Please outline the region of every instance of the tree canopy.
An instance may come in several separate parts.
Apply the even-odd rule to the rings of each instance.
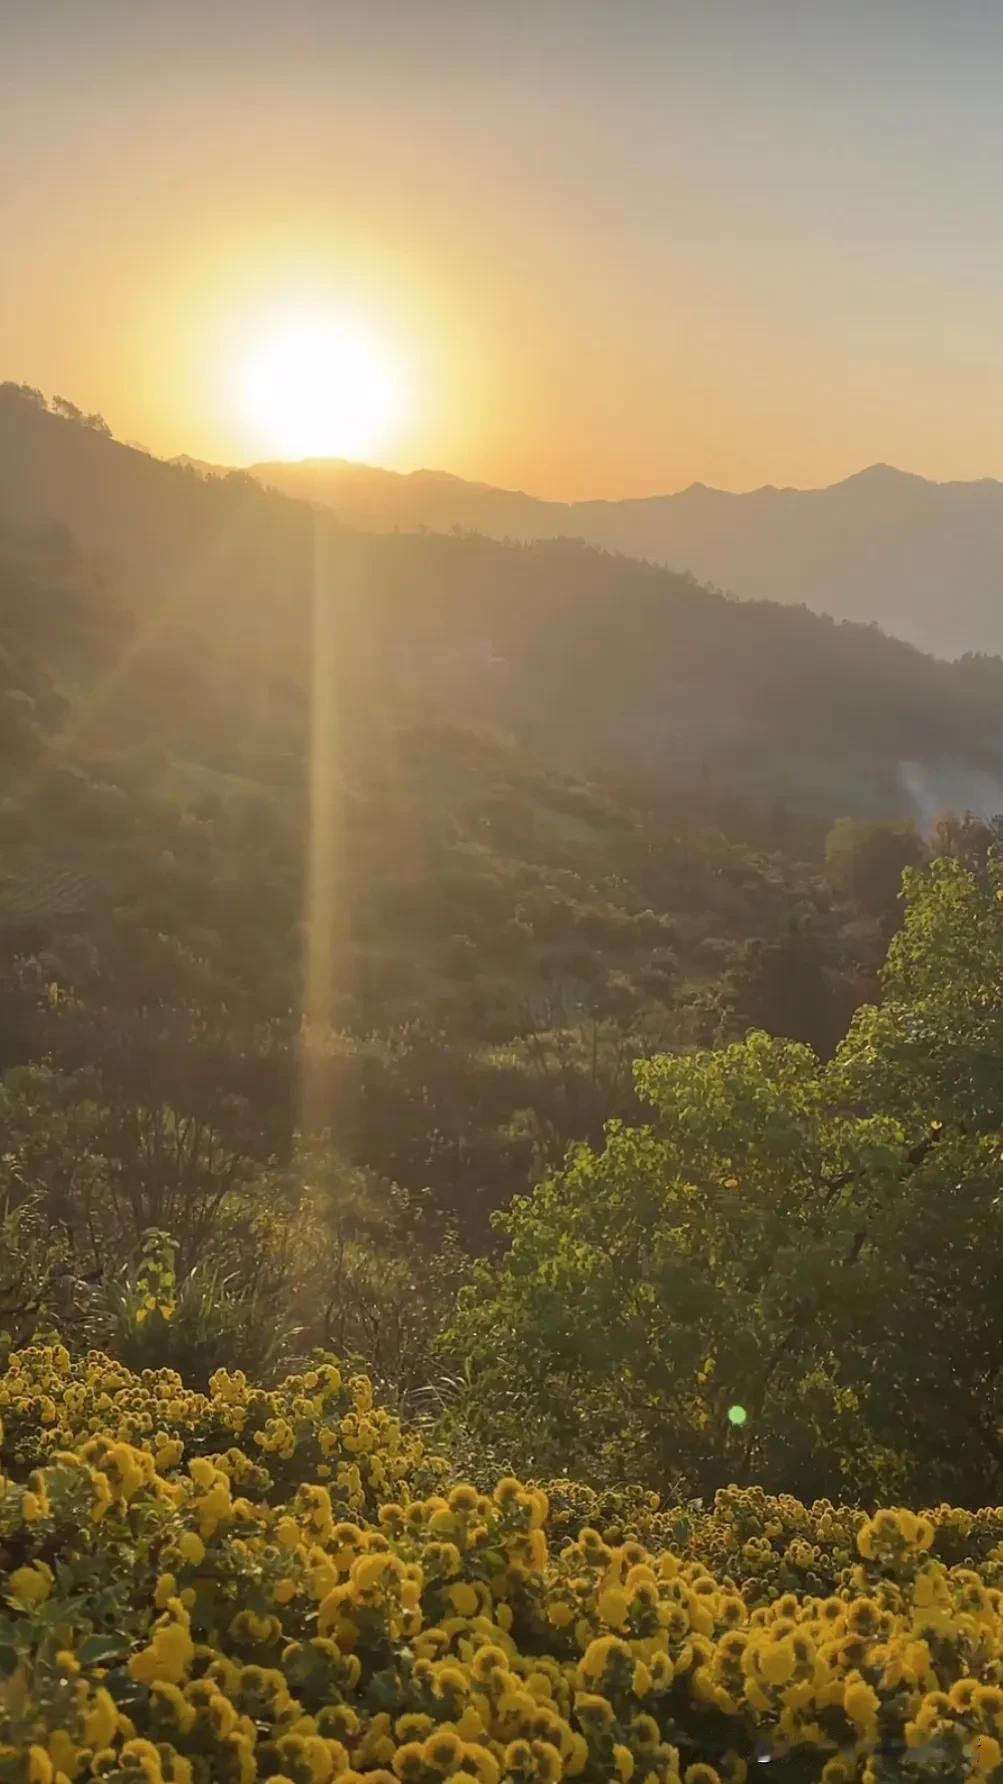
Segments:
[[[866,1497],[888,1491],[982,1501],[1003,1485],[1003,1315],[997,1289],[1003,1267],[1003,1102],[999,1073],[1003,1024],[1003,896],[954,859],[906,874],[905,919],[884,967],[881,1003],[861,1008],[831,1061],[823,1064],[809,1047],[755,1032],[726,1048],[639,1062],[636,1088],[651,1117],[644,1126],[610,1123],[601,1149],[584,1147],[496,1220],[506,1249],[480,1265],[458,1315],[455,1340],[472,1353],[485,1420],[523,1433],[530,1463],[578,1467],[703,1493],[737,1478],[811,1495],[840,1488]]]

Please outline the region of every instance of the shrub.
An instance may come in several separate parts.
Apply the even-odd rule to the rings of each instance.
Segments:
[[[126,1366],[138,1370],[167,1366],[177,1370],[186,1384],[203,1387],[220,1368],[245,1371],[256,1377],[270,1379],[282,1358],[289,1356],[298,1330],[279,1296],[240,1286],[234,1274],[226,1274],[217,1263],[197,1264],[179,1279],[175,1267],[177,1245],[170,1235],[152,1228],[144,1238],[138,1268],[128,1270],[105,1286],[103,1302],[109,1349]]]
[[[548,1492],[506,1477],[489,1494],[463,1482],[449,1486],[418,1440],[373,1406],[369,1384],[325,1363],[265,1392],[222,1370],[202,1396],[165,1370],[138,1377],[96,1352],[78,1365],[56,1344],[17,1353],[0,1382],[5,1478],[0,1489],[0,1556],[8,1606],[0,1618],[0,1778],[7,1784],[62,1784],[99,1777],[113,1784],[326,1784],[441,1784],[555,1784],[565,1776],[591,1784],[737,1784],[760,1761],[780,1783],[869,1784],[912,1778],[1003,1780],[1003,1596],[999,1582],[1003,1509],[979,1515],[886,1509],[872,1515],[733,1490],[710,1511],[666,1511],[637,1493],[601,1500],[565,1481]],[[974,1549],[964,1564],[941,1553],[945,1544]]]

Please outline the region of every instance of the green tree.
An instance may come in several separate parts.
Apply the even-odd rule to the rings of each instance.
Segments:
[[[707,1492],[731,1478],[805,1479],[818,1467],[820,1485],[851,1434],[859,1442],[857,1405],[832,1365],[827,1342],[805,1345],[806,1322],[820,1326],[819,1306],[830,1304],[827,1327],[838,1312],[833,1281],[855,1245],[857,1177],[889,1186],[904,1167],[907,1146],[895,1121],[835,1115],[828,1108],[823,1070],[809,1048],[755,1033],[724,1050],[647,1061],[637,1067],[637,1089],[655,1118],[642,1129],[611,1123],[602,1152],[580,1147],[566,1166],[497,1220],[510,1245],[501,1260],[483,1262],[461,1303],[455,1342],[472,1356],[477,1397],[491,1426],[504,1415],[529,1465],[643,1479],[655,1486]]]
[[[827,876],[836,891],[859,906],[883,925],[887,937],[895,926],[898,897],[904,870],[923,862],[926,852],[921,838],[911,823],[863,822],[850,818],[841,818],[832,827],[826,840],[825,853]]]
[[[651,1060],[636,1067],[637,1089],[653,1116],[645,1128],[610,1124],[602,1150],[582,1149],[498,1221],[508,1249],[480,1265],[461,1300],[452,1341],[471,1358],[470,1416],[492,1432],[507,1431],[514,1457],[548,1471],[556,1466],[706,1492],[734,1477],[801,1492],[905,1493],[982,1502],[1003,1485],[1003,1311],[996,1287],[1003,1271],[1003,903],[954,860],[906,876],[906,925],[889,952],[882,1006],[861,1010],[831,1064],[824,1067],[808,1047],[755,1034],[721,1051]]]
[[[948,809],[936,820],[929,837],[930,852],[934,858],[951,857],[959,860],[975,874],[981,876],[985,872],[991,852],[998,847],[1003,836],[1003,818],[997,817],[986,820],[969,811],[962,815]]]

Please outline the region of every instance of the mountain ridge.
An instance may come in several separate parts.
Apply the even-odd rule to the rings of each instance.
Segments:
[[[334,617],[338,648],[327,683],[341,733],[349,738],[360,710],[422,710],[459,724],[491,726],[579,776],[596,774],[657,793],[686,785],[709,801],[723,796],[825,816],[918,816],[927,824],[946,806],[990,813],[1003,809],[1003,661],[986,657],[941,661],[875,627],[816,615],[804,604],[734,599],[684,574],[567,537],[503,543],[482,532],[348,527],[333,513],[266,488],[249,474],[204,474],[154,458],[49,410],[37,393],[0,386],[0,527],[67,530],[115,590],[132,633],[171,641],[197,675],[201,656],[189,647],[203,635],[236,677],[270,689],[311,675],[322,601]],[[233,760],[214,765],[244,773]]]
[[[330,507],[345,524],[376,530],[464,530],[523,541],[572,536],[605,549],[692,574],[699,580],[746,598],[801,604],[836,618],[873,623],[935,655],[951,657],[970,651],[1003,651],[1003,482],[990,478],[938,482],[878,461],[830,485],[805,489],[767,484],[748,491],[722,491],[698,482],[671,494],[559,502],[424,469],[406,473],[339,460],[313,459],[254,463],[247,473],[268,487]]]
[[[526,488],[470,478],[440,466],[422,464],[406,470],[336,455],[306,455],[300,458],[253,461],[247,464],[222,465],[182,453],[167,461],[218,474],[243,473],[264,478],[268,472],[322,471],[332,469],[373,476],[397,483],[424,481],[443,482],[498,495],[521,498],[549,507],[573,510],[602,506],[627,507],[674,500],[698,491],[739,501],[766,494],[815,496],[866,482],[888,481],[923,485],[933,489],[976,488],[992,487],[1003,489],[1003,479],[987,475],[974,478],[933,478],[878,459],[827,484],[809,485],[765,482],[746,489],[731,489],[697,479],[677,489],[656,490],[644,494],[616,497],[598,495],[569,498],[538,496]]]

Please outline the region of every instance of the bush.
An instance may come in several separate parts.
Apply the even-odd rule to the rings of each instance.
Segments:
[[[196,1265],[179,1280],[175,1268],[177,1244],[168,1234],[153,1229],[144,1238],[138,1269],[128,1270],[105,1287],[102,1298],[108,1347],[125,1366],[138,1370],[167,1366],[177,1371],[186,1384],[203,1388],[220,1368],[245,1371],[258,1378],[270,1379],[283,1358],[288,1358],[298,1332],[280,1296],[244,1287],[214,1263]]]
[[[173,1479],[183,1457],[215,1456],[257,1498],[280,1499],[308,1477],[325,1481],[339,1509],[349,1516],[371,1512],[382,1502],[383,1491],[407,1480],[419,1492],[437,1480],[443,1464],[427,1456],[424,1442],[389,1413],[374,1406],[371,1384],[363,1375],[345,1380],[337,1365],[326,1359],[270,1389],[250,1384],[243,1372],[216,1371],[205,1394],[185,1386],[176,1370],[147,1368],[140,1376],[98,1350],[73,1361],[64,1345],[33,1346],[14,1354],[0,1382],[0,1469],[19,1482],[57,1455],[86,1449],[95,1440],[102,1455],[118,1445],[147,1450],[154,1466]]]
[[[736,1784],[757,1761],[780,1783],[1003,1778],[1003,1595],[1000,1590],[1003,1509],[980,1515],[886,1509],[874,1515],[732,1491],[710,1512],[668,1513],[636,1493],[601,1501],[566,1481],[547,1492],[506,1477],[489,1494],[463,1482],[449,1486],[418,1440],[373,1406],[369,1384],[323,1363],[267,1393],[221,1370],[203,1397],[163,1370],[138,1377],[96,1352],[77,1364],[59,1344],[18,1353],[0,1382],[5,1478],[0,1489],[0,1553],[8,1605],[0,1620],[0,1778],[7,1784],[58,1784],[101,1777],[111,1784],[320,1783],[423,1784],[556,1784],[559,1779]],[[653,1544],[628,1535],[623,1518],[640,1518]]]

